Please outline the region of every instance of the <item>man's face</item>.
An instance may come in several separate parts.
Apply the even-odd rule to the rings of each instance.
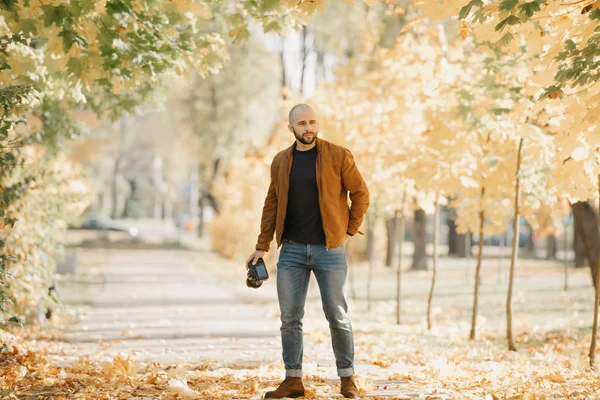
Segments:
[[[297,140],[302,143],[308,145],[312,144],[316,139],[318,135],[318,127],[319,127],[316,114],[313,109],[302,109],[294,112],[288,128],[293,132]]]

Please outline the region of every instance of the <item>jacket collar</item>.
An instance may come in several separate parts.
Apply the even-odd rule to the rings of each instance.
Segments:
[[[297,146],[297,142],[295,139],[293,143],[287,150],[288,157],[291,157],[293,153]],[[322,138],[321,140],[318,136],[316,139],[316,142],[317,154],[319,154],[321,150],[322,142]]]

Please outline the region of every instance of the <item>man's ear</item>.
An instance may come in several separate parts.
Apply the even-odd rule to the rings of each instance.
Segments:
[[[289,131],[292,133],[293,133],[293,126],[292,128],[291,124],[288,124],[287,126]]]

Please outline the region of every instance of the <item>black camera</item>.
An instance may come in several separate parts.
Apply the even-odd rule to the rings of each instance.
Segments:
[[[246,285],[251,288],[259,288],[265,280],[269,278],[268,272],[265,264],[262,258],[258,258],[256,265],[252,265],[252,260],[249,261],[247,265],[247,274]]]

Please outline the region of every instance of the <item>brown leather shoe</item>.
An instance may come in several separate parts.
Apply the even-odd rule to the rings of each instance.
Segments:
[[[279,386],[275,391],[271,391],[266,393],[264,399],[278,399],[287,397],[288,398],[296,398],[304,396],[305,392],[301,377],[286,377],[285,379]]]
[[[341,394],[346,398],[355,399],[360,398],[360,394],[358,386],[353,375],[348,377],[341,377]]]

